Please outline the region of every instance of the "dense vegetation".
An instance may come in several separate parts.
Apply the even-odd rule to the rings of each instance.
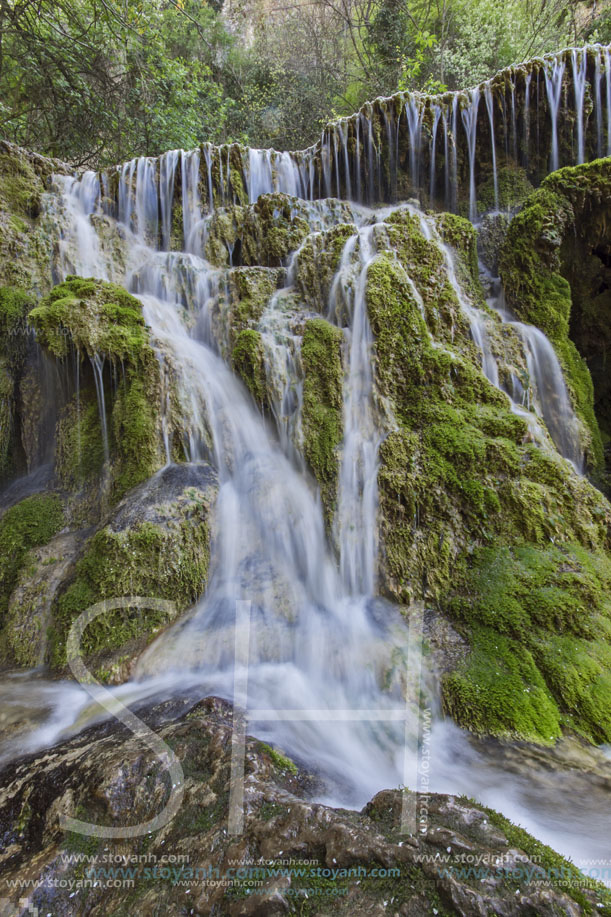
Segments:
[[[295,149],[312,143],[330,116],[352,113],[365,99],[403,89],[437,89],[462,87],[488,77],[500,67],[583,40],[608,41],[611,37],[609,4],[571,0],[425,0],[322,0],[274,5],[261,0],[123,0],[0,0],[0,134],[26,147],[80,164],[110,163],[179,146],[188,148],[207,140],[217,142],[240,140],[253,145]]]

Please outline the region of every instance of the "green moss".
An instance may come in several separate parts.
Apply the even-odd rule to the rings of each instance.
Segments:
[[[342,223],[323,232],[311,234],[300,248],[296,264],[296,283],[305,303],[311,308],[315,308],[323,314],[326,310],[333,280],[339,265],[343,250],[348,240],[356,234],[356,227],[352,224]]]
[[[277,270],[258,267],[246,267],[233,270],[230,276],[231,305],[229,319],[233,341],[241,331],[256,326],[262,315],[266,306],[279,284],[281,272]]]
[[[0,287],[0,349],[10,360],[13,368],[17,363],[21,363],[25,354],[27,335],[26,315],[32,304],[32,296],[20,287]]]
[[[217,209],[211,219],[206,245],[206,254],[211,263],[219,265],[281,267],[292,251],[296,249],[309,232],[307,205],[302,201],[283,194],[275,193],[261,195],[254,204]]]
[[[246,329],[239,332],[232,354],[232,365],[234,369],[244,382],[255,400],[260,406],[264,403],[266,396],[266,380],[264,360],[264,351],[260,332],[250,329]]]
[[[150,349],[140,302],[119,286],[106,282],[69,276],[65,281],[54,288],[28,316],[41,342],[57,357],[65,357],[69,352],[70,344],[90,357],[105,356],[113,361],[129,361],[134,363],[149,355]]]
[[[64,514],[61,501],[57,495],[51,494],[31,496],[8,509],[0,521],[0,619],[4,620],[7,610],[10,596],[16,584],[19,572],[29,549],[48,543],[64,524]]]
[[[294,776],[297,775],[298,771],[297,765],[287,756],[265,743],[259,743],[259,750],[270,758],[274,764],[279,770],[287,772]]]
[[[546,742],[556,735],[560,726],[573,728],[594,742],[611,740],[611,559],[601,553],[592,553],[577,545],[535,547],[532,543],[507,547],[480,548],[474,554],[464,588],[447,606],[458,625],[465,627],[473,650],[465,665],[447,678],[444,684],[444,701],[449,712],[463,725],[477,732],[516,736]]]
[[[551,744],[561,733],[558,710],[530,653],[514,641],[486,628],[478,628],[472,630],[470,658],[465,666],[445,677],[442,686],[444,707],[458,724],[476,733],[511,737]]]
[[[37,216],[40,210],[41,183],[29,160],[24,155],[14,154],[7,151],[0,153],[0,170],[3,205],[14,215],[31,218]]]
[[[449,213],[441,213],[436,216],[436,224],[441,237],[449,245],[456,250],[469,270],[471,279],[475,283],[479,283],[479,271],[477,245],[477,231],[470,221],[458,215]]]
[[[66,408],[58,424],[56,468],[63,485],[72,490],[95,484],[102,474],[104,462],[104,446],[101,429],[102,425],[89,360],[103,360],[102,382],[105,392],[106,423],[109,432],[110,494],[113,500],[120,498],[127,490],[149,477],[162,463],[162,452],[158,406],[160,402],[160,367],[150,344],[140,302],[118,286],[97,280],[69,277],[65,282],[55,287],[29,315],[40,342],[57,358],[65,358],[73,347],[81,364],[81,387]],[[115,384],[111,385],[110,374],[115,373]]]
[[[551,174],[525,202],[523,209],[511,222],[501,254],[499,265],[508,301],[519,317],[543,330],[553,343],[565,372],[574,407],[590,432],[589,461],[591,468],[601,470],[603,461],[602,443],[594,407],[593,387],[588,368],[569,336],[580,325],[587,302],[579,302],[579,311],[575,312],[571,289],[567,278],[574,280],[584,262],[592,257],[597,245],[605,240],[611,190],[611,170],[609,160],[598,160],[585,165],[563,169]],[[603,336],[607,322],[605,318],[600,324]]]
[[[526,172],[520,168],[504,166],[497,170],[497,179],[498,199],[495,203],[494,184],[494,179],[492,175],[486,180],[480,183],[477,189],[477,203],[479,212],[483,213],[496,207],[502,210],[508,210],[515,207],[523,202],[533,190],[533,186],[528,179]]]
[[[69,402],[58,422],[57,431],[55,467],[60,482],[65,489],[71,491],[79,490],[85,485],[101,475],[104,462],[104,449],[99,411],[95,393],[90,389],[84,389]]]
[[[400,263],[386,255],[379,255],[368,268],[366,295],[368,314],[375,341],[375,370],[383,392],[394,399],[395,403],[400,406],[412,401],[417,389],[421,398],[426,388],[427,368],[426,358],[431,349],[428,333],[413,290]]]
[[[119,387],[112,413],[112,429],[116,458],[113,464],[113,492],[116,500],[123,495],[126,491],[150,477],[159,466],[159,441],[156,406],[157,400],[151,401],[151,394],[154,390],[156,379],[149,377],[148,383],[132,371]]]
[[[26,316],[32,302],[32,297],[21,287],[0,287],[0,480],[8,477],[18,469],[17,455],[20,451],[18,405],[18,388],[23,372],[29,338]]]
[[[304,441],[304,455],[319,484],[328,522],[331,518],[336,498],[338,467],[338,451],[342,437],[342,398],[343,378],[341,351],[343,336],[341,330],[322,319],[312,319],[306,323],[303,334],[302,355],[304,374],[302,421]]]
[[[109,527],[102,529],[91,538],[76,568],[74,580],[58,600],[53,620],[51,661],[56,668],[65,665],[65,640],[72,621],[91,605],[104,599],[131,595],[169,599],[175,603],[177,611],[182,611],[200,597],[206,584],[209,556],[209,533],[205,508],[196,501],[186,504],[182,517],[162,526],[151,522],[143,522],[125,531],[115,532]],[[169,620],[163,611],[127,608],[101,616],[91,624],[83,638],[83,648],[86,655],[114,650],[136,638],[150,638]]]

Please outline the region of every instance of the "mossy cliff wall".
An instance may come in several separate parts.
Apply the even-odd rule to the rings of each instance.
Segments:
[[[535,325],[545,332],[553,343],[561,361],[577,408],[592,432],[591,462],[601,479],[604,472],[602,432],[605,445],[611,438],[610,386],[607,361],[611,355],[609,331],[611,315],[611,297],[609,293],[609,223],[611,219],[611,159],[603,159],[573,168],[566,168],[550,175],[526,201],[523,208],[510,225],[500,258],[500,269],[508,302],[520,318]]]

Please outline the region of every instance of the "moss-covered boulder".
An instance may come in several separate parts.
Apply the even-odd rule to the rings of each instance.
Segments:
[[[69,277],[50,292],[28,315],[41,345],[59,361],[75,361],[78,366],[78,386],[63,408],[57,427],[56,470],[62,485],[68,490],[86,494],[85,504],[92,512],[101,496],[100,487],[108,489],[113,500],[151,475],[164,461],[160,414],[161,398],[160,366],[151,344],[139,301],[117,285],[92,279]]]
[[[178,614],[193,604],[203,593],[207,582],[211,531],[210,514],[216,491],[216,477],[206,465],[169,466],[149,481],[129,493],[105,522],[83,546],[78,561],[58,592],[52,612],[49,659],[53,667],[61,669],[65,666],[65,643],[71,624],[86,609],[104,599],[135,596],[169,600],[174,603],[174,615]],[[88,627],[83,640],[83,652],[91,667],[105,680],[121,680],[127,677],[130,663],[172,617],[167,611],[129,607],[100,617]]]

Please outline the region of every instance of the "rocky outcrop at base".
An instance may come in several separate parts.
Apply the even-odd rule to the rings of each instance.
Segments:
[[[382,790],[360,813],[310,802],[318,782],[278,751],[252,738],[246,738],[243,831],[228,825],[234,736],[232,707],[213,697],[196,704],[186,699],[168,701],[138,712],[175,752],[184,770],[183,802],[173,820],[156,832],[119,841],[63,832],[59,825],[60,815],[71,815],[96,825],[126,826],[146,821],[161,812],[168,796],[167,773],[141,740],[108,723],[96,726],[62,744],[9,766],[1,776],[0,822],[4,851],[0,860],[4,881],[1,894],[9,899],[14,913],[28,913],[29,906],[57,917],[70,915],[185,914],[242,917],[249,915],[395,915],[417,917],[424,915],[545,915],[611,914],[608,892],[585,879],[574,867],[498,814],[464,798],[434,794],[424,797],[408,791]],[[32,880],[27,899],[17,880]]]

